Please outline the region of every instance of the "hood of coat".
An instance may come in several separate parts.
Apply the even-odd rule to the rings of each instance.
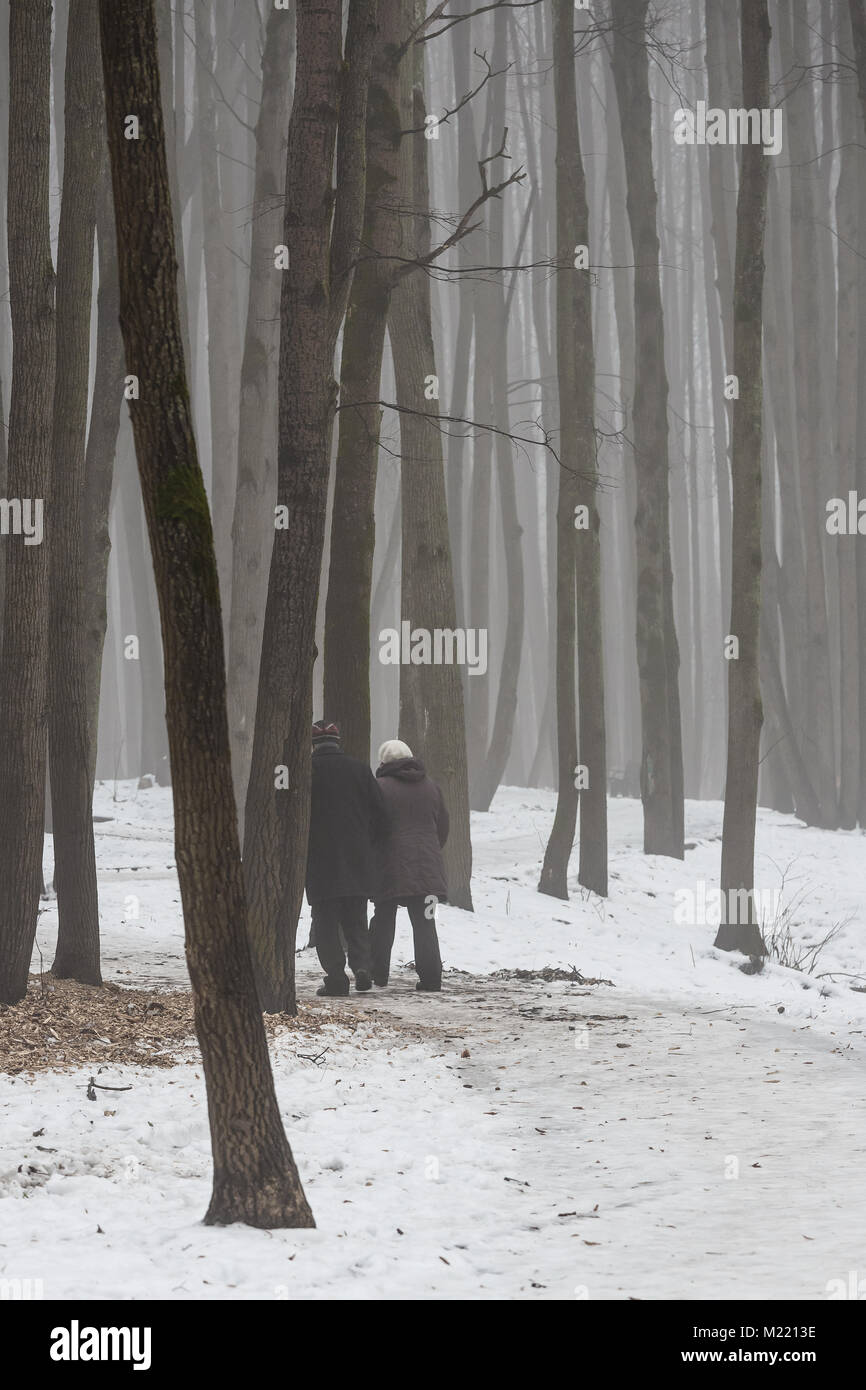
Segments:
[[[395,760],[381,764],[377,769],[376,774],[377,778],[392,777],[408,782],[418,782],[427,776],[424,764],[418,759],[413,757]]]

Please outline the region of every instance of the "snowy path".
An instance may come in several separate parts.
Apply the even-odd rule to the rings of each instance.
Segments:
[[[717,878],[721,806],[687,802],[689,849],[684,863],[641,855],[639,806],[624,800],[611,801],[611,896],[603,904],[573,889],[567,904],[535,892],[541,850],[553,814],[553,794],[502,788],[491,813],[475,819],[475,914],[442,908],[439,926],[446,971],[442,995],[416,994],[409,932],[401,913],[391,988],[339,1002],[346,1025],[324,1029],[315,1062],[309,1040],[282,1034],[272,1047],[276,1086],[287,1130],[319,1228],[309,1232],[214,1231],[200,1225],[209,1195],[210,1159],[204,1084],[195,1057],[167,1071],[120,1065],[102,1080],[132,1089],[87,1101],[87,1071],[2,1079],[0,1087],[0,1279],[43,1279],[45,1297],[546,1299],[827,1298],[830,1281],[866,1280],[866,996],[850,987],[866,978],[866,897],[862,835],[806,830],[792,818],[761,812],[758,851],[763,883],[799,893],[790,922],[797,941],[818,942],[836,922],[841,930],[820,957],[820,976],[769,965],[760,977],[740,974],[737,959],[712,950],[712,926],[677,924],[674,895]],[[105,976],[128,986],[187,987],[179,898],[171,844],[170,793],[105,790],[101,810],[114,819],[97,826]],[[537,971],[549,966],[613,980],[614,986],[490,976],[497,969]],[[310,1001],[321,976],[311,951],[299,956],[299,995]],[[39,944],[46,966],[52,958],[57,909],[49,902],[40,919]]]
[[[418,999],[413,978],[375,996],[377,1008],[408,1022],[435,1022],[455,1047],[454,1076],[485,1100],[485,1139],[512,1154],[507,1175],[514,1194],[508,1221],[519,1211],[512,1250],[524,1272],[520,1296],[609,1298],[826,1297],[827,1280],[866,1270],[866,1239],[844,1215],[862,1211],[866,1200],[866,1134],[863,1127],[863,1037],[834,1040],[741,1009],[711,1013],[671,1009],[669,1001],[627,998],[613,989],[452,976],[440,998]]]

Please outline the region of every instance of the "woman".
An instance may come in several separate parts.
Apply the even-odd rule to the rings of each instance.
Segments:
[[[448,898],[442,850],[448,836],[449,818],[440,787],[428,777],[422,762],[413,757],[411,749],[397,739],[381,744],[376,774],[389,814],[389,831],[378,847],[375,915],[370,925],[374,984],[387,986],[398,906],[407,907],[414,934],[415,965],[419,978],[417,990],[440,991],[442,966],[435,921],[435,902]]]

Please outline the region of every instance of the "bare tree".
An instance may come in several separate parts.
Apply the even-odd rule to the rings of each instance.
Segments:
[[[52,5],[49,0],[11,0],[9,31],[9,186],[15,193],[8,199],[7,220],[11,312],[14,347],[9,425],[7,492],[21,506],[32,506],[34,520],[49,495],[55,360],[54,270],[51,257],[49,225],[50,71]],[[53,517],[46,516],[47,540],[31,545],[21,530],[6,541],[6,583],[0,688],[0,1003],[14,1003],[24,997],[36,928],[41,875],[46,773],[47,668],[49,601],[49,555]]]
[[[174,790],[176,851],[186,931],[186,951],[207,1088],[214,1166],[213,1194],[205,1220],[211,1225],[242,1221],[261,1228],[314,1225],[281,1122],[251,968],[240,854],[232,789],[220,604],[211,522],[195,444],[181,337],[174,235],[161,103],[154,0],[99,0],[107,124],[117,223],[122,326],[128,369],[140,378],[142,394],[130,407],[160,606],[165,657],[166,696]],[[138,138],[125,139],[130,114],[139,122]]]
[[[575,257],[589,245],[589,216],[578,121],[574,55],[574,11],[570,0],[556,0],[553,43],[557,141],[557,365],[559,388],[561,470],[557,514],[557,682],[556,695],[559,765],[557,809],[541,872],[540,891],[567,899],[567,873],[574,835],[579,796],[581,825],[579,882],[604,896],[607,891],[607,792],[601,612],[601,569],[598,513],[596,500],[597,470],[594,418],[595,372],[591,310],[591,270],[575,267]],[[579,685],[580,753],[575,725],[575,609],[576,604]]]
[[[51,583],[49,743],[55,865],[54,878],[58,901],[59,928],[53,973],[93,984],[101,983],[98,899],[92,813],[92,786],[84,612],[84,568],[82,544],[91,311],[97,190],[104,139],[100,72],[92,57],[99,41],[97,0],[70,0],[65,83],[65,150],[57,259],[56,304],[56,381],[54,394],[52,512],[59,522],[51,537]]]
[[[762,356],[762,301],[764,274],[764,235],[767,201],[768,163],[762,145],[742,145],[735,254],[733,368],[741,390],[733,405],[732,454],[732,583],[731,632],[739,641],[738,657],[729,661],[729,706],[728,751],[721,861],[722,917],[714,945],[761,956],[764,949],[754,906],[754,851],[762,710],[759,667],[761,589]],[[769,103],[769,57],[770,27],[766,0],[741,0],[743,104],[747,109],[767,110]],[[741,911],[741,890],[747,893],[748,911]]]
[[[268,17],[262,61],[261,103],[255,132],[256,152],[251,236],[249,292],[241,373],[238,430],[237,484],[232,531],[232,573],[228,676],[229,713],[234,781],[241,835],[252,748],[263,617],[269,566],[274,537],[273,510],[276,499],[276,416],[270,405],[276,396],[279,337],[280,276],[274,269],[275,250],[281,238],[286,142],[291,90],[286,74],[291,70],[294,44],[294,15],[272,8]]]
[[[446,497],[442,437],[436,418],[437,402],[425,400],[425,384],[438,377],[434,346],[429,277],[412,273],[402,278],[391,298],[389,328],[395,364],[397,399],[400,406],[402,550],[401,611],[413,625],[431,632],[435,627],[452,630],[457,626]],[[472,910],[469,796],[461,673],[457,664],[400,666],[400,735],[426,763],[429,773],[440,783],[451,820],[451,832],[444,851],[450,902],[461,908]],[[403,249],[410,259],[423,258],[430,250],[428,142],[424,137],[425,115],[423,56],[416,47],[410,93],[405,94],[404,115],[414,132],[402,141],[401,202],[414,210],[414,218],[404,218]],[[423,9],[416,0],[413,10],[416,24],[423,18]]]
[[[664,320],[660,289],[656,191],[652,158],[652,119],[648,77],[647,22],[648,0],[611,0],[614,38],[612,63],[620,115],[627,181],[627,205],[635,261],[634,284],[636,352],[633,434],[638,483],[635,529],[637,553],[637,646],[640,681],[642,729],[641,793],[644,809],[644,852],[683,858],[683,775],[678,679],[679,656],[673,614],[669,521],[668,434],[667,414],[668,386],[664,354]]]
[[[287,145],[284,242],[290,257],[282,282],[279,382],[277,517],[289,524],[275,532],[266,606],[251,772],[246,804],[244,865],[250,908],[250,932],[260,1001],[267,1012],[295,1011],[294,943],[303,890],[309,813],[310,737],[316,612],[324,537],[331,438],[336,398],[333,369],[336,340],[346,309],[361,235],[365,190],[365,114],[376,17],[375,4],[351,1],[344,54],[339,0],[299,0],[297,7],[297,77]],[[332,192],[335,144],[337,149],[336,196]]]

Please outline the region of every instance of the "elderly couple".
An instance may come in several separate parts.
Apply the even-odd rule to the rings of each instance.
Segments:
[[[339,726],[322,720],[313,725],[311,810],[305,891],[312,909],[313,936],[325,979],[317,994],[340,997],[349,994],[346,957],[358,991],[387,986],[398,906],[407,906],[413,930],[418,991],[440,991],[442,967],[435,921],[435,903],[446,899],[447,890],[442,852],[448,834],[449,820],[441,790],[406,744],[394,739],[382,744],[375,778],[367,765],[343,752]],[[367,899],[374,899],[375,915],[367,928]]]

